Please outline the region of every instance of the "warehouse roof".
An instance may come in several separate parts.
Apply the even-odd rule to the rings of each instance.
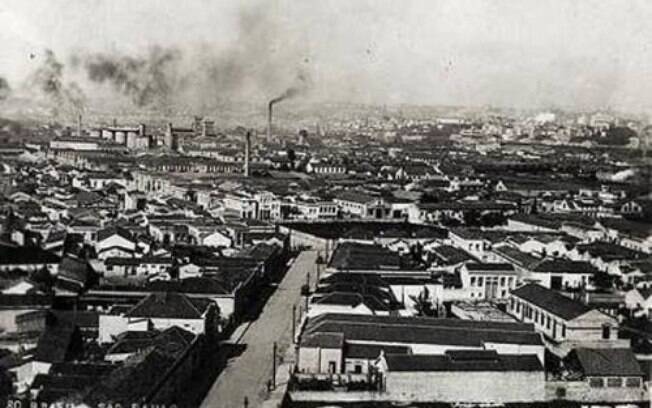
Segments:
[[[389,354],[384,357],[389,371],[401,371],[405,372],[416,371],[521,371],[527,372],[538,371],[544,371],[541,363],[536,355],[515,355],[499,354],[493,350],[458,350],[450,350],[443,355]]]

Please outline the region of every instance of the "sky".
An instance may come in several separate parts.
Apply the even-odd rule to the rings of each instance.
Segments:
[[[227,77],[218,86],[226,89],[232,79],[240,83],[231,92],[264,99],[291,86],[295,72],[304,72],[309,79],[305,97],[320,101],[344,101],[376,104],[489,105],[530,108],[614,109],[652,113],[652,0],[402,0],[181,0],[2,0],[0,6],[0,76],[7,78],[12,88],[18,88],[40,63],[45,49],[51,49],[65,65],[65,77],[80,83],[87,94],[99,87],[70,63],[74,55],[142,55],[153,47],[182,49],[186,63],[175,69],[200,75],[204,65],[189,56],[210,48],[209,54],[219,59],[240,58],[239,62],[225,68],[224,60],[215,65],[217,70],[228,69],[242,73],[240,78]],[[185,90],[190,94],[206,88],[205,81]],[[184,85],[193,76],[185,74]]]

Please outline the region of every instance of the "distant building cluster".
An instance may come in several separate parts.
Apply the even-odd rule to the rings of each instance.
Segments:
[[[267,298],[278,294],[290,303],[285,320],[292,327],[281,387],[287,407],[435,404],[481,406],[519,404],[641,404],[648,401],[652,352],[652,201],[645,153],[633,142],[643,133],[642,124],[602,112],[578,117],[546,112],[521,118],[446,116],[421,120],[393,117],[341,120],[293,135],[271,127],[262,138],[252,129],[219,130],[211,119],[195,118],[189,127],[138,125],[84,126],[80,117],[76,130],[61,131],[47,141],[0,144],[0,384],[15,401],[56,402],[194,406],[202,399],[197,373],[219,374],[226,342],[255,319],[269,319],[263,312]],[[288,270],[307,276],[300,293],[276,293]],[[316,259],[298,273],[291,265],[307,252]],[[278,390],[274,377],[266,391]],[[626,138],[625,144],[603,142]]]

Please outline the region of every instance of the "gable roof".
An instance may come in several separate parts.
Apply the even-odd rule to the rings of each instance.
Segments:
[[[168,292],[158,292],[149,295],[141,301],[125,314],[126,317],[161,318],[196,319],[201,319],[203,314],[206,310],[211,302],[207,299],[195,298],[192,299],[180,293]]]
[[[535,332],[532,324],[509,322],[468,321],[456,319],[442,319],[359,315],[337,314],[323,314],[309,319],[305,327],[301,342],[302,346],[304,338],[319,333],[341,333],[347,341],[410,344],[440,344],[473,347],[481,347],[486,343],[527,344],[532,345],[543,345],[540,335]]]
[[[97,242],[100,242],[114,235],[117,235],[131,242],[135,242],[133,238],[131,233],[127,230],[121,227],[113,226],[97,231]]]
[[[585,376],[642,376],[643,373],[631,349],[627,348],[608,348],[602,349],[578,348],[573,351],[583,371]]]
[[[582,303],[569,298],[553,290],[548,289],[540,285],[532,283],[525,285],[513,290],[512,294],[549,312],[566,320],[571,320],[584,314],[592,310],[592,309]]]
[[[550,259],[540,262],[533,270],[534,272],[545,273],[566,273],[589,274],[597,273],[598,271],[593,265],[585,261],[574,261],[563,259]]]

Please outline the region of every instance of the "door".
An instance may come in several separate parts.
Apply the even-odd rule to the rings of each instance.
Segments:
[[[551,279],[551,289],[556,290],[561,290],[562,288],[562,277],[560,276],[552,276]]]

